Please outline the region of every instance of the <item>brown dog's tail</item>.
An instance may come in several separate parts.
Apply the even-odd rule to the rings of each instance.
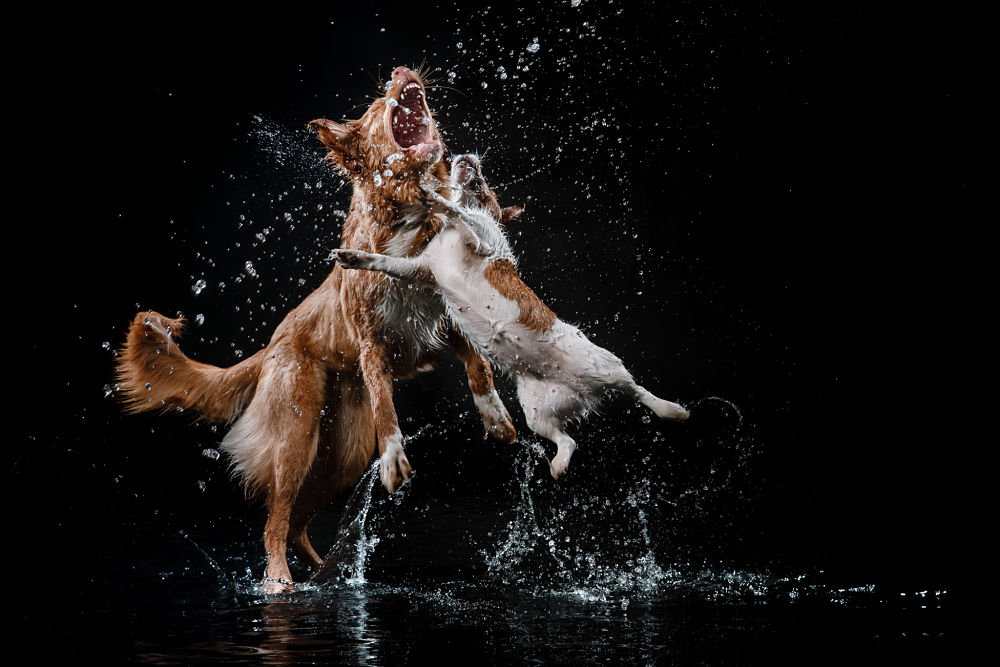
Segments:
[[[132,413],[151,411],[192,410],[207,421],[228,423],[234,420],[253,396],[257,385],[265,350],[260,351],[244,361],[229,368],[221,368],[192,360],[181,351],[174,340],[184,332],[184,318],[171,319],[152,311],[137,314],[130,325],[125,345],[121,348],[116,370],[119,397],[126,405],[126,411]]]

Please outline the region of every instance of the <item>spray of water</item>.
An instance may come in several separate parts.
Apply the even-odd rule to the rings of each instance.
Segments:
[[[378,476],[379,461],[375,459],[356,486],[343,512],[334,546],[328,553],[322,565],[316,571],[310,579],[311,583],[322,583],[332,581],[342,581],[354,585],[365,584],[364,572],[368,558],[378,543],[380,538],[366,533],[366,524],[372,505],[372,491]]]

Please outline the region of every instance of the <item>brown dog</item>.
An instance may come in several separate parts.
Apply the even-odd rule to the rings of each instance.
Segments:
[[[131,412],[181,408],[198,412],[206,421],[235,422],[221,444],[250,494],[266,493],[269,512],[264,537],[268,563],[262,588],[267,594],[290,589],[291,578],[286,559],[286,545],[290,545],[302,561],[314,567],[323,563],[306,536],[307,525],[321,506],[357,482],[378,444],[382,484],[393,493],[411,473],[392,400],[392,381],[429,368],[439,350],[450,344],[465,365],[474,398],[487,431],[501,441],[512,442],[516,435],[508,413],[494,389],[490,365],[461,336],[445,328],[443,303],[437,296],[371,272],[346,271],[336,266],[322,285],[284,318],[265,348],[232,368],[219,368],[188,359],[174,343],[184,324],[153,312],[138,314],[132,323],[117,366],[122,396]],[[351,207],[342,232],[342,247],[401,257],[417,254],[440,229],[441,222],[422,202],[421,178],[430,172],[442,183],[448,182],[448,169],[441,159],[444,149],[426,101],[422,78],[405,67],[398,67],[386,89],[360,119],[341,124],[320,118],[309,124],[329,150],[326,160],[354,183]]]

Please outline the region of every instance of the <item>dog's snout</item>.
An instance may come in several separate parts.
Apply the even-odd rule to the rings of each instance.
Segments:
[[[392,77],[395,78],[401,78],[410,72],[409,68],[404,66],[398,66],[393,70]]]

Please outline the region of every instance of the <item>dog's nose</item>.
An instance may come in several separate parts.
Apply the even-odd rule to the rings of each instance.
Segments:
[[[393,70],[392,74],[393,78],[399,78],[403,76],[410,71],[407,67],[403,66],[399,66]]]

